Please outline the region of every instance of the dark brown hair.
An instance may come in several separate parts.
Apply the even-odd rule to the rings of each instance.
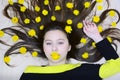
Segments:
[[[16,3],[18,2],[14,2],[14,4],[8,4],[4,9],[4,14],[7,18],[12,19],[13,16],[18,17],[19,21],[18,22],[18,26],[14,26],[7,28],[2,29],[5,33],[10,35],[11,36],[15,34],[19,36],[19,37],[22,41],[17,42],[17,43],[12,45],[5,54],[5,56],[8,56],[14,54],[19,54],[19,52],[14,50],[18,50],[21,46],[25,46],[30,53],[33,51],[39,51],[37,52],[41,55],[38,56],[42,56],[45,54],[42,54],[42,41],[43,31],[45,30],[41,30],[40,31],[39,26],[44,25],[45,28],[47,24],[52,23],[52,27],[54,25],[63,27],[61,25],[62,22],[65,26],[66,25],[72,26],[72,32],[68,35],[70,35],[70,39],[69,39],[73,47],[73,48],[69,57],[71,57],[71,56],[77,59],[77,60],[81,60],[90,62],[94,62],[100,60],[102,56],[101,55],[97,50],[96,48],[92,47],[92,44],[93,40],[89,38],[83,33],[82,29],[78,29],[77,26],[78,23],[81,22],[86,19],[93,22],[92,17],[96,15],[98,10],[96,8],[97,3],[96,0],[53,0],[49,0],[49,4],[44,5],[44,0],[26,0],[26,2],[25,2],[27,5]],[[95,23],[97,24],[97,26],[101,25],[103,26],[103,30],[101,33],[101,35],[105,38],[109,35],[112,39],[113,40],[111,44],[115,45],[116,50],[117,50],[117,46],[115,42],[113,41],[117,40],[118,42],[120,41],[120,37],[117,35],[120,35],[120,30],[116,28],[110,28],[111,24],[108,19],[107,25],[103,23],[106,22],[106,19],[109,18],[112,20],[114,19],[107,14],[111,11],[113,11],[115,12],[117,17],[116,16],[115,20],[117,24],[120,20],[120,15],[118,11],[114,9],[109,9],[109,4],[108,0],[106,0],[106,4],[107,6],[105,10],[99,14],[100,16],[100,21]],[[36,36],[30,37],[27,32],[31,29],[34,29],[36,32]],[[88,52],[90,56],[88,57],[90,58],[85,59],[81,57],[84,52]],[[66,5],[68,2],[73,3],[74,8],[67,8]],[[83,45],[83,43],[80,43],[80,39],[83,38],[83,37],[87,39],[87,43]],[[84,3],[87,1],[88,3],[89,1],[91,6],[89,8],[85,8]],[[21,12],[20,10],[21,6],[26,6],[26,8],[25,12]],[[75,10],[79,10],[80,12],[80,14],[78,15],[74,15],[73,12]],[[25,24],[24,21],[26,18],[30,19],[30,23],[29,24]],[[40,17],[41,19],[42,20],[38,23],[35,19],[36,17]],[[72,24],[68,24],[65,22],[69,19],[73,20],[72,21]],[[39,6],[40,7],[40,11],[35,11],[35,6]],[[47,10],[49,14],[45,15],[42,12],[43,10]],[[51,16],[55,16],[56,17],[56,21],[52,21],[51,18]],[[55,8],[56,6],[60,6],[61,8],[60,10],[56,11]],[[6,45],[10,45],[8,43],[1,40],[0,41],[0,42]],[[60,23],[58,24],[53,24],[53,23]]]

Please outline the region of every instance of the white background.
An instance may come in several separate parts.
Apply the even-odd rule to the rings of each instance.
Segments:
[[[15,59],[11,61],[13,61],[13,63],[18,63],[16,65],[18,66],[16,67],[9,67],[4,64],[3,59],[4,54],[7,49],[8,48],[2,45],[0,45],[0,80],[19,80],[19,78],[23,71],[26,65],[33,64],[40,65],[45,63],[46,65],[46,61],[44,62],[43,60],[36,58],[32,58],[29,54],[27,55],[22,56],[24,55],[15,55],[11,57],[15,57]],[[2,11],[6,4],[8,4],[7,1],[8,0],[0,0],[0,29],[11,26],[12,25],[13,25],[10,20],[3,16],[3,15]],[[111,8],[115,8],[115,9],[119,10],[120,13],[120,0],[110,0],[111,6]],[[106,79],[104,80],[120,80],[120,74],[118,74],[116,75]],[[7,38],[5,39],[9,41],[9,38]],[[117,27],[119,28],[120,26],[118,25]],[[101,62],[104,60],[99,61]],[[23,65],[20,65],[21,64]]]

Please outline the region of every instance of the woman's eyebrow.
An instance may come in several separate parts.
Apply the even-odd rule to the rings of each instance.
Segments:
[[[46,41],[44,42],[50,41],[52,40],[47,39],[43,41]]]
[[[66,39],[57,39],[59,40],[63,40],[64,41]]]
[[[53,40],[47,39],[43,40],[46,41],[51,41]],[[60,39],[62,38],[56,40],[63,40],[64,41],[66,39]]]

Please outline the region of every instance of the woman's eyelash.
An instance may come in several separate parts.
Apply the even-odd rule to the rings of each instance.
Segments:
[[[48,45],[51,45],[51,43],[49,42],[45,43]]]
[[[63,44],[65,42],[58,42],[59,44]]]

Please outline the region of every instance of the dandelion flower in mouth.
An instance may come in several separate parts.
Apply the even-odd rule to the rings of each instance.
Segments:
[[[51,58],[54,60],[56,60],[60,59],[60,54],[57,52],[52,52],[51,54]]]

